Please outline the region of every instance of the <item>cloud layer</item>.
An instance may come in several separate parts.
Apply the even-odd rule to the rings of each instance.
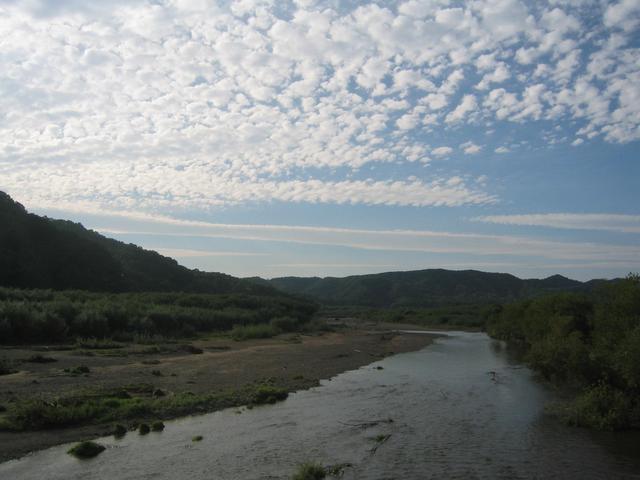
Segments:
[[[638,2],[562,1],[479,0],[467,3],[427,0],[359,4],[313,1],[240,1],[227,4],[205,0],[13,2],[0,0],[0,187],[28,202],[51,207],[64,201],[78,206],[146,211],[180,211],[268,201],[402,205],[475,205],[496,202],[496,196],[466,175],[431,170],[429,166],[455,155],[509,152],[509,148],[469,138],[451,145],[441,142],[444,134],[484,125],[542,123],[570,129],[558,137],[576,145],[597,137],[613,144],[640,140],[640,68],[636,41],[640,11]],[[391,173],[380,165],[428,166],[420,175]]]

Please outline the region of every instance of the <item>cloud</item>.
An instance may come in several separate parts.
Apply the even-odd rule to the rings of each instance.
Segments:
[[[379,168],[372,182],[362,168],[427,160],[428,138],[443,138],[452,130],[483,123],[505,122],[532,128],[528,122],[543,120],[567,129],[566,143],[577,137],[621,144],[640,140],[640,69],[634,35],[638,20],[637,1],[596,2],[585,8],[564,2],[525,2],[514,0],[460,2],[420,1],[377,3],[295,2],[215,2],[204,0],[82,2],[78,0],[17,2],[0,0],[0,187],[50,205],[62,199],[135,210],[184,209],[270,201],[358,203],[375,204],[374,196],[382,195],[381,204],[454,205],[483,203],[495,198],[492,193],[446,189],[446,178],[421,178],[421,183],[399,180],[415,197],[403,202],[387,169]]]
[[[494,151],[495,153],[502,154],[509,153],[510,151],[510,149],[504,146],[499,146],[501,147],[497,147]]]
[[[474,220],[482,222],[509,225],[536,226],[565,229],[590,230],[598,230],[629,233],[640,233],[640,215],[614,214],[587,214],[565,213],[547,213],[544,214],[502,215],[486,216],[478,217]]]
[[[478,153],[482,150],[482,147],[470,141],[469,141],[460,145],[460,147],[466,155],[474,155]]]
[[[442,146],[436,148],[431,151],[432,155],[439,157],[441,157],[449,155],[453,152],[453,148],[446,146]]]
[[[139,235],[172,238],[233,239],[249,241],[287,243],[341,247],[360,250],[488,256],[530,258],[543,258],[561,261],[600,262],[630,262],[637,265],[640,252],[640,247],[635,246],[581,242],[564,242],[519,236],[473,234],[423,230],[377,230],[281,225],[217,224],[200,222],[196,226],[187,221],[177,233],[174,228],[164,228],[162,220],[149,223],[145,230],[101,227],[97,231],[110,235]],[[166,226],[173,227],[180,221],[172,220]]]

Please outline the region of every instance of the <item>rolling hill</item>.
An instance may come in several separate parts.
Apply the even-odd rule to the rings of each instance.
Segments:
[[[504,302],[537,296],[545,293],[590,290],[600,281],[581,282],[557,275],[542,279],[532,279],[524,280],[509,274],[501,273],[490,273],[472,270],[456,271],[440,269],[423,270],[351,276],[342,278],[328,277],[283,277],[259,282],[266,285],[270,285],[289,293],[306,296],[328,305],[346,305],[376,307],[399,307],[403,306],[426,307],[450,304]]]
[[[71,221],[57,220],[28,213],[25,208],[4,192],[0,192],[0,286],[19,288],[66,290],[75,289],[115,292],[168,291],[200,293],[240,293],[264,295],[281,295],[273,286],[263,285],[220,273],[210,273],[192,270],[178,264],[175,260],[137,246],[110,239]]]

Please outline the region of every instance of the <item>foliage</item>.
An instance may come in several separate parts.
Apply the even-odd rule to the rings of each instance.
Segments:
[[[575,387],[579,392],[574,401],[562,410],[562,415],[568,423],[606,430],[640,427],[640,280],[636,275],[631,275],[626,279],[605,285],[591,294],[560,294],[508,305],[493,315],[486,328],[492,336],[518,344],[524,349],[526,361],[546,379]]]
[[[265,324],[256,324],[254,325],[238,325],[233,328],[230,333],[231,338],[237,341],[252,339],[270,338],[280,333],[274,326]]]
[[[276,329],[270,322],[285,330],[308,322],[318,308],[312,303],[284,296],[256,296],[240,294],[224,295],[177,293],[124,293],[118,294],[75,291],[25,290],[0,288],[0,343],[5,344],[66,342],[75,339],[75,347],[87,350],[114,350],[122,347],[122,341],[151,339],[155,340],[159,337],[190,337],[199,333],[229,330],[237,325],[263,325],[271,329]],[[188,347],[193,354],[197,347]]]
[[[105,450],[105,447],[92,441],[85,441],[76,445],[69,450],[68,453],[82,459],[92,458],[96,456]]]
[[[149,385],[131,385],[126,390],[88,391],[75,395],[48,400],[42,399],[28,399],[15,401],[8,405],[3,424],[3,428],[13,431],[40,430],[92,424],[99,424],[146,419],[173,418],[197,412],[213,411],[234,406],[273,403],[286,399],[288,395],[288,390],[271,385],[258,384],[246,386],[236,390],[223,391],[207,394],[196,394],[186,392],[157,397],[153,395],[153,387]],[[156,429],[161,425],[156,419]],[[150,429],[149,423],[144,425]]]
[[[314,277],[310,278],[290,277],[277,278],[267,281],[260,279],[253,279],[257,284],[274,286],[282,291],[315,299],[326,305],[354,306],[363,306],[375,308],[392,308],[415,307],[430,308],[439,306],[457,304],[483,304],[508,302],[552,292],[573,291],[590,291],[598,282],[582,283],[557,275],[541,280],[523,280],[509,274],[480,272],[475,270],[455,271],[440,269],[426,270],[359,275],[340,278],[329,277],[323,278]]]
[[[307,462],[299,466],[295,474],[293,475],[292,480],[323,480],[326,476],[326,472],[324,468],[320,464],[312,462]]]

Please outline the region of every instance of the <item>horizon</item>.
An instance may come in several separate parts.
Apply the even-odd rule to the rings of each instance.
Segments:
[[[332,2],[328,1],[246,2],[116,0],[89,6],[75,0],[16,2],[0,0],[0,67],[0,188],[33,213],[75,221],[110,237],[173,257],[184,266],[245,277],[334,277],[437,268],[507,273],[523,278],[544,278],[557,274],[576,280],[623,277],[640,269],[640,63],[640,4],[630,1],[464,1]]]

